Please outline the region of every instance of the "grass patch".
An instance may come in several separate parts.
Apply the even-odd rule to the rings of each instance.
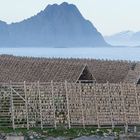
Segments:
[[[28,130],[25,128],[16,128],[15,130],[11,128],[0,128],[0,133],[8,133],[6,134],[13,133],[17,133],[18,134],[19,133],[26,134],[31,131],[40,133],[43,131],[39,128],[33,128],[29,130]]]
[[[82,129],[84,128],[79,128],[63,129],[65,128],[51,129],[52,128],[45,129],[45,127],[42,131],[40,128],[32,128],[29,130],[20,128],[18,129],[13,130],[12,128],[0,128],[0,133],[12,134],[13,133],[18,135],[18,134],[22,135],[27,136],[32,133],[36,133],[46,137],[60,137],[58,136],[73,138],[83,136],[98,135],[102,136],[104,133],[109,134],[109,130],[111,130],[113,132],[119,133],[122,130],[118,128],[114,128],[113,130],[110,129],[112,128],[99,128],[101,129],[94,128],[90,128]]]
[[[49,129],[47,130],[48,136],[59,137],[57,136],[71,137],[75,137],[84,136],[82,135],[87,136],[96,134],[96,129],[94,128],[89,128],[85,129],[81,128],[74,128],[70,129]]]
[[[113,132],[119,133],[124,130],[123,129],[123,128],[115,128],[114,127]]]

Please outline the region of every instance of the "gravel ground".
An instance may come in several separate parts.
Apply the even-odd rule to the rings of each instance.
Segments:
[[[44,140],[114,140],[116,139],[112,136],[103,137],[97,136],[84,136],[77,138],[73,139],[69,138],[59,137],[55,138],[51,137],[43,139]],[[35,139],[34,138],[34,140],[35,140]],[[37,140],[37,139],[36,138],[36,140]],[[40,140],[40,139],[39,138],[39,140]]]
[[[97,136],[92,136],[86,137],[88,136],[84,136],[79,138],[73,139],[76,140],[114,140],[114,137],[112,136],[103,137]]]
[[[35,138],[31,137],[29,138],[25,138],[24,140],[140,140],[140,135],[134,136],[130,135],[128,136],[124,135],[120,135],[120,138],[119,139],[115,139],[115,137],[113,136],[108,136],[104,137],[98,136],[84,136],[77,138],[74,139],[62,137],[53,138],[55,137],[41,138]],[[0,140],[23,140],[23,139],[22,137],[17,137],[16,135],[15,137],[11,136],[13,137],[9,137],[9,139],[4,138],[0,137]]]

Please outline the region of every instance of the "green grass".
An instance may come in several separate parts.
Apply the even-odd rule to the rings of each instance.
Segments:
[[[68,137],[73,138],[83,136],[95,135],[99,135],[101,136],[105,133],[109,134],[109,129],[111,130],[110,128],[99,128],[101,129],[93,128],[85,128],[87,129],[80,128],[76,128],[66,129],[62,128],[54,129],[45,129],[41,130],[40,128],[33,128],[29,130],[25,129],[19,129],[21,128],[13,130],[12,128],[0,128],[0,133],[7,133],[5,134],[12,133],[21,134],[27,136],[31,132],[35,132],[42,135],[46,137],[52,136],[53,137],[57,137],[61,136],[64,137]],[[113,128],[112,132],[116,132],[118,135],[121,130],[122,129],[116,128],[114,130]]]
[[[49,135],[47,136],[52,136],[56,137],[60,136],[69,137],[74,137],[86,135],[86,136],[90,135],[94,135],[96,131],[97,130],[93,128],[89,129],[75,128],[71,128],[73,129],[48,129],[47,134]]]

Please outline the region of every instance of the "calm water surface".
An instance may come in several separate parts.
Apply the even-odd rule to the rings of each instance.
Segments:
[[[106,59],[119,60],[117,59],[123,60],[127,60],[140,61],[140,48],[136,47],[128,47],[116,48],[112,47],[108,48],[104,47],[86,48],[40,48],[35,48],[31,47],[29,48],[0,48],[0,54],[10,54],[18,56],[27,56],[44,57],[51,57],[72,58],[70,57],[77,58],[91,58],[102,59]]]

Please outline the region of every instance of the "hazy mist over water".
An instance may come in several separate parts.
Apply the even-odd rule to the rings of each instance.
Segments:
[[[85,48],[41,48],[43,47],[37,48],[30,47],[28,48],[0,48],[0,54],[6,54],[20,56],[25,56],[42,57],[51,57],[62,58],[88,58],[103,59],[120,60],[127,60],[136,61],[140,61],[140,48],[136,47],[114,47],[103,47]]]

